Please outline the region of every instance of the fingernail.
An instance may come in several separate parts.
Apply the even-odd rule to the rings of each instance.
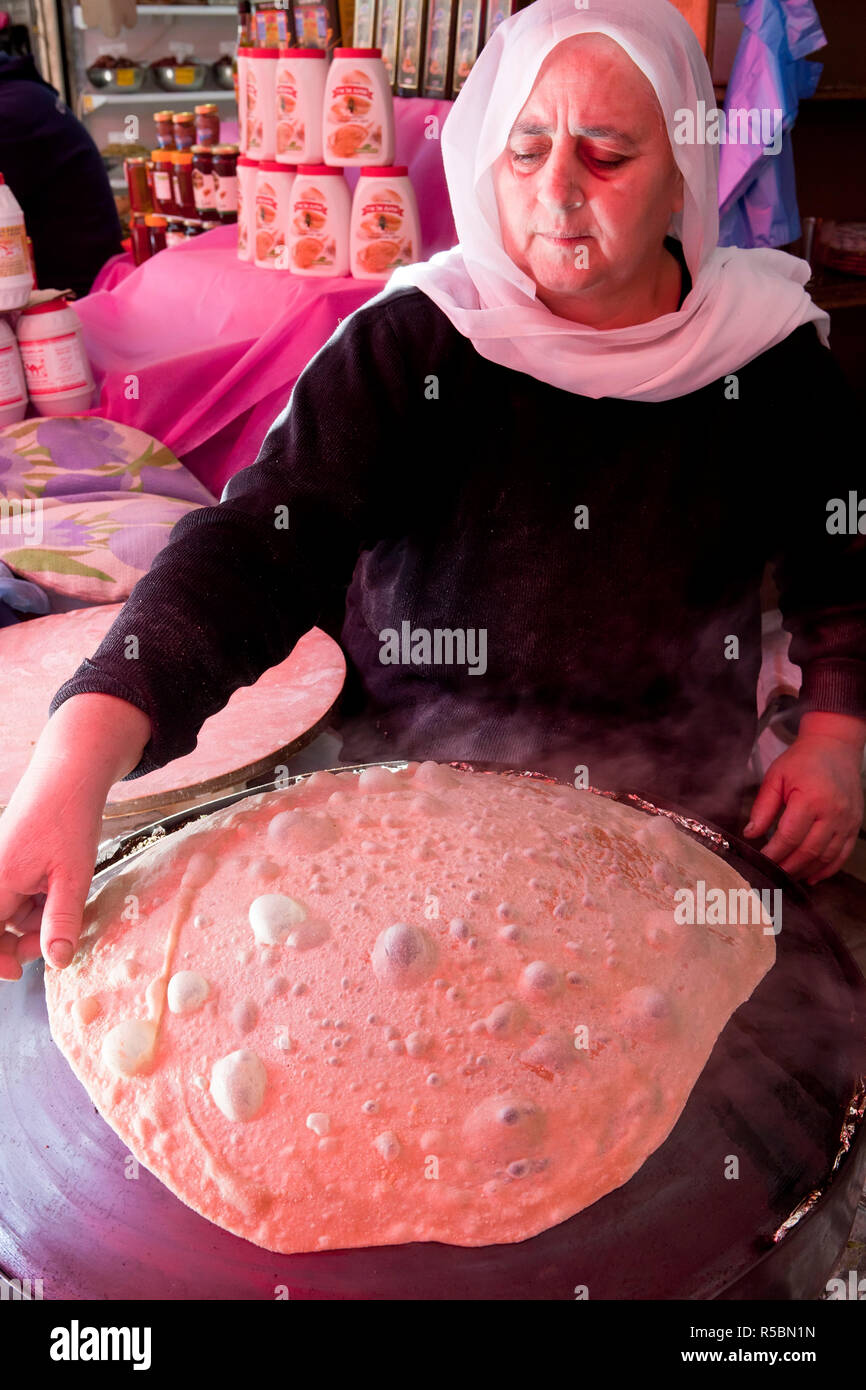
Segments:
[[[62,939],[56,939],[49,944],[48,950],[51,963],[60,969],[69,965],[74,954],[74,947],[70,941]]]
[[[754,833],[754,825],[752,821],[749,821],[744,828],[743,833],[744,835],[748,835]]]

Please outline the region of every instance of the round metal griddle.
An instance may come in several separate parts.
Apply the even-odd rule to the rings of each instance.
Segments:
[[[752,847],[709,826],[698,838],[721,854],[755,889],[783,889],[783,916],[775,966],[726,1025],[671,1135],[629,1182],[559,1226],[518,1244],[466,1248],[430,1243],[295,1255],[273,1254],[223,1230],[190,1210],[144,1168],[138,1168],[120,1140],[99,1115],[49,1035],[41,962],[27,969],[23,982],[0,989],[0,1269],[12,1278],[42,1278],[45,1299],[273,1299],[282,1285],[292,1299],[574,1299],[585,1286],[591,1299],[807,1299],[819,1296],[843,1249],[866,1175],[866,1125],[850,1120],[847,1149],[836,1168],[844,1122],[866,1062],[866,984],[852,958],[797,885]],[[169,817],[156,827],[156,838],[199,816],[274,785],[269,784]],[[142,830],[103,852],[96,885],[149,836]],[[687,813],[622,794],[615,799],[679,820]],[[811,1193],[810,1209],[774,1244],[773,1235]],[[726,1177],[732,1155],[738,1160],[739,1177]]]

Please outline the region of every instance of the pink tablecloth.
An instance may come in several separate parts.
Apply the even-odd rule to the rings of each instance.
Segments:
[[[258,269],[236,258],[236,228],[227,226],[166,251],[135,269],[130,257],[115,257],[101,272],[90,295],[76,304],[100,393],[94,414],[143,429],[165,443],[218,497],[228,477],[254,461],[268,427],[284,407],[299,372],[348,314],[379,292],[382,284],[339,277],[317,279]],[[439,129],[452,103],[400,98],[394,100],[397,119],[397,161],[408,165],[420,204],[424,258],[455,244],[456,238],[442,167]],[[349,169],[346,176],[353,188],[358,171]]]

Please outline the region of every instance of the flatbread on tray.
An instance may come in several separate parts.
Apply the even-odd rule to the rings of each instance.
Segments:
[[[407,769],[315,774],[292,789],[259,794],[193,823],[150,848],[92,896],[74,963],[64,971],[45,967],[51,1033],[95,1104],[133,1154],[188,1205],[219,1225],[266,1248],[284,1253],[434,1240],[468,1247],[520,1241],[566,1219],[628,1180],[670,1133],[724,1025],[774,963],[776,942],[765,917],[721,926],[678,924],[674,892],[698,884],[740,895],[749,887],[724,861],[671,823],[594,794],[514,775],[463,772],[427,762]]]

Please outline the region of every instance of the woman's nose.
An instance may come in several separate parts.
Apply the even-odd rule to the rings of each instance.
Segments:
[[[559,213],[585,200],[582,182],[583,171],[573,142],[570,138],[555,141],[539,175],[537,191],[538,200],[550,213]]]

